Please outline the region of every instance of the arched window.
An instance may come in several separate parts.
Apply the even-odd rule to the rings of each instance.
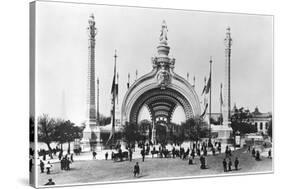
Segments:
[[[260,122],[260,130],[263,130],[263,124],[264,123]]]

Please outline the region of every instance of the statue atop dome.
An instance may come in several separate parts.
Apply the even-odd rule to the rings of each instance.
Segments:
[[[167,34],[168,31],[167,26],[165,20],[163,20],[162,25],[160,36],[159,40],[160,38],[160,43],[168,45],[167,44],[167,39],[168,41]]]

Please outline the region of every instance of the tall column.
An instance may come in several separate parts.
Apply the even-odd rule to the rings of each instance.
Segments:
[[[99,125],[100,121],[99,123],[100,119],[99,108],[99,78],[97,78],[97,125]]]
[[[231,52],[232,40],[230,31],[230,27],[228,27],[226,31],[226,37],[224,41],[225,43],[225,72],[224,91],[224,102],[223,119],[223,125],[226,126],[230,126],[231,110]]]
[[[88,21],[89,25],[89,44],[88,48],[89,60],[89,65],[88,70],[89,68],[88,77],[89,87],[88,92],[88,114],[89,112],[88,119],[88,123],[91,129],[93,129],[94,126],[96,126],[96,114],[95,91],[96,93],[95,88],[95,37],[97,33],[97,28],[96,30],[95,24],[94,15],[91,15]]]
[[[90,143],[92,139],[100,141],[100,132],[95,128],[96,124],[96,113],[95,92],[95,37],[97,33],[97,31],[95,25],[94,15],[91,15],[88,21],[89,25],[88,29],[89,33],[88,48],[88,70],[87,101],[87,115],[86,126],[84,130],[83,131],[83,137],[81,141],[81,145],[82,151],[90,151],[91,149]]]

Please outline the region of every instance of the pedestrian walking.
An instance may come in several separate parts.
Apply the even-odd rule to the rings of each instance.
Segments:
[[[51,168],[52,166],[48,160],[47,166],[46,164],[47,174],[50,174]]]
[[[268,158],[270,158],[271,160],[272,156],[271,153],[272,155],[271,149],[269,149],[268,154]]]
[[[136,162],[136,165],[135,163],[133,174],[134,172],[134,177],[139,176],[140,170],[140,168],[138,162]]]
[[[144,162],[145,156],[145,151],[144,148],[141,152],[142,158],[143,163]]]
[[[232,171],[232,167],[231,169],[232,166],[232,163],[231,158],[229,158],[228,165],[228,171]]]
[[[45,166],[43,161],[41,159],[40,161],[40,165],[39,163],[40,167],[41,173],[44,173],[44,168]]]
[[[235,170],[238,170],[239,161],[237,156],[234,163],[235,167]]]
[[[65,161],[66,166],[66,170],[70,170],[70,164],[71,162],[69,158],[68,157]]]
[[[213,156],[217,155],[215,153],[215,148],[213,146],[212,151]]]
[[[96,154],[98,154],[94,151],[92,152],[93,158],[94,159],[96,159]]]
[[[106,152],[105,155],[105,160],[109,159],[108,158],[108,152]]]
[[[65,163],[65,158],[64,158],[60,160],[60,164],[61,170],[64,170],[65,165],[64,167]]]
[[[227,163],[225,158],[223,161],[223,166],[224,172],[227,172]]]
[[[254,158],[258,161],[261,160],[260,157],[260,153],[257,149],[256,153],[256,157]]]
[[[255,157],[256,152],[254,147],[252,150],[252,156]]]
[[[188,162],[189,165],[192,165],[193,163],[193,159],[190,155]]]

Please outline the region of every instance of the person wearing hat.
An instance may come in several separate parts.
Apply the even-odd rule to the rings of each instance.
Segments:
[[[138,163],[137,161],[134,167],[134,177],[138,176],[140,172],[140,168]]]
[[[52,181],[52,178],[48,179],[48,182],[44,185],[55,185],[55,182]]]

